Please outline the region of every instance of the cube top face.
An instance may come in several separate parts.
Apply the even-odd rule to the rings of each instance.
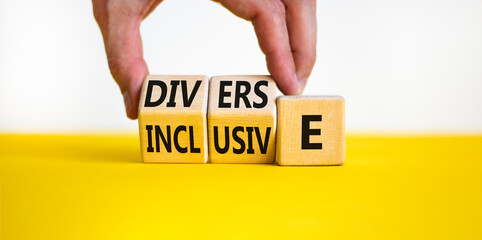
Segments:
[[[148,75],[145,79],[142,88],[139,105],[139,116],[143,115],[158,114],[163,114],[168,109],[169,114],[178,113],[182,114],[188,112],[202,112],[206,113],[207,109],[208,77],[204,75]]]
[[[282,96],[277,98],[278,118],[277,147],[276,158],[279,165],[342,165],[345,160],[345,107],[344,98],[337,96]]]
[[[270,114],[275,113],[276,109],[276,83],[269,75],[227,75],[225,76],[213,76],[210,81],[209,102],[209,110],[208,114],[214,114],[239,115],[240,113],[253,114]]]
[[[164,76],[158,75],[148,75],[143,84],[139,106],[139,130],[142,160],[146,162],[169,163],[205,163],[207,160],[207,102],[208,80],[206,76],[202,76],[178,75],[180,76],[168,75]]]
[[[208,116],[209,158],[212,163],[273,163],[275,159],[276,113],[275,103],[276,91],[276,85],[272,77],[259,75],[251,75],[249,76],[216,76],[211,78],[210,82]]]

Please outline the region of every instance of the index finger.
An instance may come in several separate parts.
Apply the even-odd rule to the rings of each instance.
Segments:
[[[276,82],[280,90],[285,94],[299,94],[298,80],[296,74],[295,63],[291,51],[287,25],[286,22],[285,5],[279,0],[245,0],[241,1],[223,0],[218,0],[220,3],[234,14],[244,19],[252,21],[258,40],[259,45],[266,57],[267,65],[269,71]]]
[[[286,19],[288,28],[291,50],[296,68],[296,72],[299,81],[301,93],[312,70],[316,59],[317,26],[316,17],[316,0],[283,0],[286,6]]]

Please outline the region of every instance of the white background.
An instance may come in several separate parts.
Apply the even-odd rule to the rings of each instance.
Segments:
[[[407,132],[482,132],[482,0],[476,0],[341,0],[331,1],[318,1],[318,59],[304,94],[339,94],[346,98],[346,126],[348,131]],[[93,17],[90,1],[72,0],[68,1],[0,0],[0,132],[38,132],[137,131],[137,121],[128,120],[125,116],[122,97],[108,70],[101,35]],[[210,76],[224,74],[267,74],[264,57],[259,49],[251,24],[234,16],[218,4],[207,0],[165,0],[142,25],[145,57],[153,74],[205,74]]]

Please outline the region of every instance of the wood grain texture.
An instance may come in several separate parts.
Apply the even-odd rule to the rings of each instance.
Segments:
[[[209,152],[209,160],[213,163],[273,163],[275,159],[276,114],[275,99],[276,101],[276,84],[270,76],[258,75],[249,75],[245,76],[216,76],[211,78],[210,82],[208,116]]]
[[[142,158],[144,162],[171,163],[205,163],[207,160],[207,121],[206,117],[207,111],[208,78],[203,75],[148,75],[144,81],[140,98],[139,107],[139,132]]]
[[[344,98],[337,96],[281,96],[277,98],[278,118],[278,124],[276,160],[279,165],[342,165],[345,160],[345,121]]]

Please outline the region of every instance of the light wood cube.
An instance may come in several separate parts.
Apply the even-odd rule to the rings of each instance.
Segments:
[[[252,75],[248,76],[215,76],[210,79],[208,118],[209,150],[209,158],[212,163],[273,163],[275,159],[276,113],[275,100],[276,102],[276,84],[270,76]]]
[[[205,163],[207,160],[207,121],[206,116],[207,112],[208,80],[206,76],[200,75],[150,75],[145,78],[142,88],[139,105],[139,127],[141,151],[143,162],[172,163]]]
[[[278,126],[276,160],[279,165],[342,165],[345,160],[345,109],[344,98],[337,96],[282,96],[277,99],[278,117]]]

